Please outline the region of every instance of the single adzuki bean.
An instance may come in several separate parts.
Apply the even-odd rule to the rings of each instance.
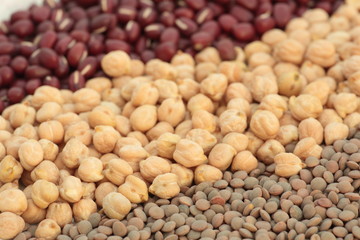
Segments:
[[[176,9],[175,9],[174,13],[177,18],[183,17],[193,19],[195,14],[193,10],[189,8],[185,7],[180,7]]]
[[[212,12],[211,8],[207,7],[208,8],[205,8],[201,10],[196,14],[195,18],[197,23],[199,24],[203,24],[205,22],[212,20],[214,17],[213,10]]]
[[[80,61],[87,57],[87,50],[85,44],[81,42],[77,42],[74,46],[70,48],[67,54],[67,57],[69,65],[76,68]]]
[[[41,80],[37,78],[35,79],[31,79],[27,81],[25,86],[25,90],[27,94],[33,94],[37,88],[41,86]]]
[[[180,34],[178,30],[179,29],[177,29],[173,27],[168,27],[170,28],[166,28],[161,34],[160,38],[160,42],[174,42],[176,44],[178,43],[180,38]]]
[[[251,22],[254,18],[252,12],[247,9],[240,6],[235,6],[230,10],[230,14],[234,17],[240,22]]]
[[[68,75],[69,71],[69,67],[67,59],[63,56],[62,55],[59,59],[58,66],[55,70],[55,72],[54,70],[56,76],[60,78],[62,78]]]
[[[124,51],[129,54],[130,54],[131,50],[131,47],[127,42],[120,40],[109,39],[105,41],[105,52],[108,53],[112,51],[120,50]]]
[[[104,37],[102,35],[98,34],[92,34],[89,40],[88,45],[89,52],[91,55],[95,55],[99,54],[103,52],[105,48],[103,42]]]
[[[154,52],[150,50],[146,50],[141,53],[140,54],[141,60],[146,63],[146,62],[150,61],[150,60],[155,58],[156,56]]]
[[[220,36],[221,30],[219,25],[217,21],[210,20],[212,21],[208,21],[201,25],[203,26],[200,27],[200,31],[206,32],[210,34],[214,39],[218,38]]]
[[[137,15],[137,20],[142,27],[144,27],[155,22],[157,18],[157,12],[151,7],[146,7],[141,10],[140,11],[138,17]]]
[[[23,38],[24,38],[33,34],[35,28],[33,22],[28,19],[21,19],[12,24],[10,27],[11,32],[17,35],[18,37]]]
[[[65,55],[69,48],[70,48],[75,45],[76,41],[70,36],[67,36],[58,41],[57,42],[54,48],[54,49],[58,54]]]
[[[8,66],[3,66],[1,67],[0,68],[0,77],[2,81],[2,86],[5,86],[10,85],[14,78],[14,72],[12,68]]]
[[[255,31],[251,23],[238,23],[234,25],[232,31],[234,35],[238,40],[243,41],[249,41],[255,38]]]
[[[231,15],[229,14],[223,14],[218,18],[218,22],[222,30],[226,32],[230,32],[232,30],[233,24],[234,26],[237,22],[237,19]]]
[[[42,84],[45,85],[51,86],[56,88],[60,88],[61,85],[59,79],[57,77],[53,76],[47,76],[43,79]]]
[[[93,18],[90,25],[92,32],[97,33],[101,33],[113,28],[114,26],[115,28],[116,21],[115,23],[112,17],[112,14],[104,13],[105,14],[101,14]]]
[[[108,31],[106,36],[107,36],[108,39],[122,40],[125,41],[126,39],[126,35],[125,31],[121,28],[119,27],[115,27],[117,28],[113,28],[113,29]]]
[[[90,20],[86,18],[82,19],[81,19],[77,21],[74,25],[73,30],[78,30],[89,31],[90,27]]]
[[[68,32],[72,29],[74,25],[74,21],[70,18],[67,17],[67,18],[62,19],[61,21],[56,24],[56,30],[60,32]]]
[[[57,23],[58,23],[66,17],[63,9],[59,8],[60,9],[55,9],[51,12],[50,16],[50,20],[56,24]]]
[[[81,30],[73,30],[70,34],[70,35],[74,40],[85,43],[85,45],[88,41],[90,37],[90,35],[87,31]]]
[[[272,4],[268,2],[265,2],[260,4],[256,11],[256,15],[258,16],[263,14],[267,14],[271,15],[272,14],[272,10],[273,6]]]
[[[23,88],[15,86],[12,86],[7,92],[7,98],[11,104],[19,103],[25,96],[25,92]]]
[[[59,61],[58,56],[54,50],[50,48],[41,48],[39,54],[39,63],[43,66],[50,69],[55,69],[58,67],[58,63]]]
[[[174,25],[176,18],[173,13],[169,12],[163,12],[160,17],[160,22],[166,26],[169,27]]]
[[[222,39],[216,43],[216,46],[222,59],[225,60],[234,60],[236,56],[236,52],[234,46],[234,42],[229,39],[223,38],[225,39]]]
[[[55,26],[54,23],[48,20],[46,20],[38,24],[36,29],[36,33],[43,33],[49,31],[53,31],[55,30]]]
[[[14,53],[15,49],[15,44],[10,42],[0,42],[0,55],[10,54]]]
[[[12,14],[10,18],[10,22],[13,23],[14,23],[19,20],[25,19],[29,19],[30,17],[30,12],[27,10],[19,10],[21,11],[17,11]]]
[[[160,43],[155,49],[155,53],[156,57],[164,61],[170,61],[172,57],[176,54],[177,48],[174,42],[162,42],[164,43]]]
[[[198,27],[196,23],[192,20],[188,18],[182,17],[179,18],[175,20],[175,24],[180,31],[182,33],[187,36],[191,35],[192,34],[197,31]]]
[[[119,22],[121,23],[125,23],[132,20],[135,20],[137,16],[137,12],[135,8],[134,7],[124,6],[120,6],[117,11],[116,15]]]
[[[144,37],[140,37],[137,41],[135,45],[135,48],[134,49],[137,54],[139,54],[145,50],[148,46],[147,47],[148,43],[147,45],[148,41],[149,40]]]
[[[200,32],[194,33],[191,37],[191,41],[194,49],[198,51],[199,51],[211,45],[213,41],[213,36],[207,32],[201,31]]]
[[[22,56],[16,56],[16,57],[12,59],[10,65],[12,69],[13,69],[16,74],[23,74],[26,69],[28,65],[28,62],[26,58]]]
[[[289,5],[285,3],[276,3],[273,8],[273,15],[277,26],[283,28],[291,18],[292,17],[291,10]]]
[[[46,76],[51,74],[49,70],[46,68],[36,65],[30,65],[32,66],[28,66],[25,71],[25,77],[29,79],[32,78],[44,78]]]
[[[31,12],[31,17],[34,21],[39,23],[44,21],[48,19],[49,19],[51,11],[49,7],[47,6],[35,6],[31,9],[30,14]]]
[[[78,70],[85,78],[90,77],[93,75],[94,75],[98,68],[98,62],[96,57],[92,56],[86,58],[79,64],[78,69]]]
[[[19,45],[19,53],[24,56],[27,57],[31,56],[32,54],[36,49],[36,47],[32,42],[22,41]]]
[[[165,28],[163,24],[157,23],[149,25],[146,27],[145,27],[144,31],[147,37],[151,38],[149,39],[157,40],[160,36],[162,32],[163,32]]]
[[[5,66],[9,64],[11,60],[11,56],[9,55],[0,55],[0,67],[3,66]]]
[[[79,7],[76,7],[69,9],[69,15],[74,21],[78,21],[83,19],[87,19],[86,11],[83,8]]]
[[[81,74],[79,71],[76,71],[72,73],[68,79],[68,83],[69,87],[70,90],[75,91],[79,89],[84,87],[85,85],[85,79]]]
[[[125,32],[127,37],[127,39],[129,42],[133,42],[137,40],[140,34],[141,29],[139,24],[137,22],[133,21],[130,21],[126,24],[125,28]]]
[[[55,44],[57,40],[57,33],[51,30],[46,32],[40,37],[39,45],[40,49],[42,47],[52,48]]]

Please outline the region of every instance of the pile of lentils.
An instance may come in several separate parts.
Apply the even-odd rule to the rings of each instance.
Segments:
[[[28,10],[16,11],[8,21],[0,22],[0,112],[8,105],[20,102],[28,94],[33,94],[36,88],[42,85],[48,85],[60,88],[69,88],[73,91],[85,86],[83,81],[74,85],[70,77],[74,73],[86,79],[105,75],[98,64],[105,53],[116,50],[122,50],[130,54],[132,58],[146,62],[155,57],[169,62],[179,49],[193,55],[208,46],[213,46],[217,47],[223,60],[233,60],[236,54],[233,46],[243,46],[247,43],[259,38],[264,32],[275,27],[284,28],[290,19],[301,14],[308,8],[319,7],[331,14],[341,4],[341,0],[330,1],[298,0],[294,1],[284,0],[271,1],[267,0],[216,0],[212,1],[200,0],[175,1],[169,0],[154,1],[148,0],[65,0],[59,1],[45,0],[43,6],[32,5]]]

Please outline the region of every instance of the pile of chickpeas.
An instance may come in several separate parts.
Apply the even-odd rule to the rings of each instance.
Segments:
[[[85,88],[73,92],[43,85],[21,103],[10,106],[4,110],[0,119],[0,234],[2,239],[11,239],[24,230],[25,224],[39,224],[35,234],[36,238],[55,239],[67,223],[89,219],[90,215],[100,210],[110,218],[123,219],[131,211],[132,204],[144,203],[153,195],[165,199],[173,198],[184,188],[191,187],[193,183],[212,182],[222,179],[224,170],[243,171],[251,174],[257,171],[260,165],[272,166],[276,175],[286,178],[293,176],[306,166],[304,159],[311,157],[321,158],[322,144],[331,145],[337,140],[346,139],[360,122],[360,58],[359,54],[360,16],[355,8],[345,4],[331,17],[321,9],[308,10],[302,17],[291,20],[284,31],[278,29],[270,30],[258,41],[252,42],[243,49],[237,48],[237,58],[232,61],[222,61],[216,48],[208,47],[194,57],[179,51],[169,63],[154,58],[145,64],[138,60],[133,60],[123,51],[109,52],[101,61],[102,68],[109,78],[103,77],[94,78],[88,81]]]

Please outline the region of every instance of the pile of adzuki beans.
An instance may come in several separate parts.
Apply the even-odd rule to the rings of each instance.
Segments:
[[[123,50],[130,54],[133,58],[140,59],[145,62],[156,57],[168,62],[179,49],[189,53],[194,54],[206,47],[212,45],[218,48],[223,60],[230,60],[235,58],[234,46],[243,46],[248,42],[256,39],[264,32],[275,27],[283,28],[292,17],[302,14],[307,8],[320,7],[331,13],[341,4],[342,0],[322,0],[318,1],[306,0],[214,0],[210,1],[200,0],[173,1],[167,0],[156,1],[146,0],[79,0],[75,1],[63,0],[59,3],[52,0],[45,0],[43,6],[31,6],[29,10],[15,12],[8,21],[0,23],[0,112],[7,106],[21,101],[25,95],[34,93],[35,89],[42,85],[48,85],[60,88],[68,88],[76,90],[84,86],[86,79],[105,75],[99,68],[99,63],[104,54],[114,50]],[[70,74],[76,74],[78,82],[71,82]]]

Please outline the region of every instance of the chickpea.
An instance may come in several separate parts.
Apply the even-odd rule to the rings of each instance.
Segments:
[[[173,66],[184,65],[194,66],[195,64],[194,58],[190,55],[190,54],[179,51],[172,57],[171,62],[171,63]]]
[[[224,74],[230,83],[243,81],[242,80],[243,76],[245,71],[247,70],[246,66],[243,62],[235,61],[223,61],[225,62],[221,62],[219,66],[219,72],[222,74]]]
[[[233,159],[237,152],[231,145],[224,143],[217,143],[211,150],[208,157],[208,163],[213,166],[223,171],[227,169],[231,164]]]
[[[279,95],[277,94],[270,94],[266,96],[265,96],[260,103],[258,110],[266,110],[271,111],[279,120],[283,115],[286,110],[287,112],[287,103],[285,99]]]
[[[349,128],[346,124],[337,122],[333,122],[326,125],[324,129],[324,136],[326,145],[330,145],[331,144],[337,140],[346,139],[348,136],[349,132]]]
[[[95,90],[96,91],[100,94],[101,94],[106,90],[111,89],[112,85],[111,80],[105,77],[97,77],[90,79],[86,81],[85,87],[91,89]]]
[[[49,140],[55,143],[59,143],[63,141],[64,135],[64,129],[62,124],[58,121],[54,120],[49,120],[51,121],[47,121],[43,122],[39,125],[38,132],[40,138]]]
[[[64,100],[60,90],[54,87],[43,85],[36,89],[30,101],[32,106],[37,109],[39,109],[44,103],[49,102],[54,102],[60,104],[58,105],[62,105],[64,102]]]
[[[228,81],[225,75],[220,73],[212,73],[202,81],[200,85],[200,89],[201,93],[202,93],[210,98],[214,101],[219,101],[225,93],[228,83]]]
[[[322,150],[321,146],[319,146],[316,142],[314,138],[310,137],[306,137],[306,138],[301,139],[296,145],[293,153],[301,159],[305,160],[307,157],[312,156],[319,158],[320,158]]]
[[[355,55],[343,61],[342,67],[342,71],[346,79],[350,78],[350,76],[354,73],[355,73],[360,70],[359,66],[360,60],[360,56]]]
[[[253,54],[261,52],[262,53],[271,53],[271,48],[265,43],[261,41],[254,41],[246,45],[244,49],[245,53],[247,59],[249,59]]]
[[[27,208],[23,214],[21,215],[22,219],[24,219],[26,223],[31,224],[37,224],[47,217],[46,216],[47,210],[38,207],[30,197],[28,200],[27,198]]]
[[[352,128],[356,128],[356,127],[360,122],[360,113],[356,112],[352,113],[348,115],[347,116],[344,120],[344,123],[350,128],[348,129]]]
[[[178,87],[176,83],[172,81],[164,79],[159,79],[155,81],[154,80],[152,88],[153,87],[155,87],[157,89],[158,93],[158,98],[159,102],[161,102],[166,99],[169,98],[175,98],[179,96],[179,91]],[[153,105],[157,102],[155,102],[151,105]]]
[[[88,157],[80,159],[80,164],[78,170],[78,174],[81,180],[82,180],[86,182],[97,182],[103,179],[105,177],[102,173],[103,169],[103,165],[100,159],[99,159],[95,157]]]
[[[319,99],[316,97],[312,95],[306,94],[302,94],[297,97],[292,96],[289,100],[289,108],[294,118],[298,120],[302,120],[311,117],[317,118],[321,113],[323,109],[322,105]]]
[[[203,149],[206,154],[210,152],[210,151],[217,142],[217,138],[208,131],[203,129],[192,129],[186,134],[185,138],[195,142],[199,144]]]
[[[108,194],[107,194],[103,200],[103,208],[105,213],[108,217],[117,219],[121,220],[130,212],[131,208],[131,204],[129,200],[123,195],[120,193],[116,192],[112,192]]]
[[[269,138],[274,138],[277,134],[279,130],[280,126],[279,121],[273,113],[269,111],[265,110],[257,110],[253,115],[250,121],[250,128],[253,133],[260,138],[264,140],[271,139]]]
[[[73,219],[72,218],[72,210],[70,204],[66,202],[55,202],[50,204],[47,210],[46,217],[46,219],[51,219],[53,220],[62,228],[67,224],[71,223]]]
[[[60,114],[55,117],[54,116],[54,120],[58,121],[62,124],[64,128],[66,128],[73,123],[81,121],[81,119],[76,113],[72,112],[67,112],[69,113],[64,113]]]
[[[148,131],[147,130],[146,137],[150,140],[155,140],[159,138],[162,134],[167,133],[174,133],[174,129],[171,125],[170,123],[164,121],[160,121],[162,122],[159,122],[152,128]]]
[[[176,145],[176,147],[173,155],[173,159],[178,163],[188,168],[197,166],[206,162],[207,158],[204,154],[204,152],[201,146],[197,143],[193,141],[186,139],[181,139]]]
[[[287,36],[285,32],[279,29],[273,29],[264,33],[261,38],[262,42],[266,44],[271,47],[273,47],[277,45],[287,38]]]
[[[120,107],[122,107],[125,105],[125,101],[121,96],[121,90],[117,88],[109,88],[111,89],[106,89],[102,92],[101,97],[102,100],[104,101],[108,101],[113,103]]]
[[[0,140],[0,159],[3,159],[4,158],[6,154],[6,150],[4,145],[3,142],[2,144]]]
[[[9,183],[14,181],[20,178],[23,172],[23,168],[21,164],[12,156],[10,155],[6,155],[8,156],[3,157],[1,161],[0,162],[0,182],[5,183]]]
[[[16,104],[13,110],[11,111],[9,116],[9,120],[11,127],[15,128],[19,127],[25,123],[34,124],[35,120],[35,109],[32,107],[28,106],[24,104]]]
[[[28,123],[26,123],[24,124],[14,130],[13,135],[17,136],[21,136],[30,139],[38,140],[39,139],[36,128],[32,125]]]
[[[6,148],[6,152],[7,154],[12,156],[15,158],[19,159],[19,149],[21,145],[25,142],[29,141],[27,138],[19,136],[10,136],[8,140],[7,138],[5,142],[4,140],[4,147]],[[35,141],[34,139],[33,141]]]
[[[27,200],[25,194],[20,189],[16,189],[12,188],[14,189],[8,189],[1,192],[0,193],[0,212],[11,212],[20,215],[25,212],[28,206],[27,204]]]
[[[137,203],[146,202],[148,199],[148,188],[145,182],[145,181],[134,175],[130,175],[126,177],[125,183],[124,183],[118,188],[118,192],[122,194],[131,202],[133,203]]]
[[[301,121],[298,127],[299,135],[299,139],[304,139],[302,138],[310,137],[314,138],[317,144],[321,144],[323,140],[323,127],[319,121],[313,118],[308,118]]]
[[[46,180],[40,179],[36,181],[35,181],[32,187],[31,196],[32,199],[37,206],[44,209],[48,207],[50,203],[51,203],[57,200],[59,196],[59,191],[57,187],[54,183],[48,181]]]
[[[96,202],[98,206],[102,207],[104,197],[111,192],[116,192],[118,187],[110,182],[104,182],[99,184],[95,191],[95,196]]]
[[[139,131],[134,131],[129,133],[128,132],[127,137],[128,137],[137,139],[141,144],[143,146],[147,145],[149,142],[149,141],[144,133],[143,133]]]
[[[93,136],[93,142],[94,146],[99,152],[103,153],[107,153],[112,152],[115,147],[117,141],[121,136],[113,127],[109,126],[108,126],[99,125],[95,127],[95,132]]]
[[[197,64],[195,68],[195,80],[200,83],[207,77],[211,74],[213,73],[217,73],[218,71],[218,66],[215,64],[211,62],[203,62],[198,64]]]
[[[299,137],[298,130],[299,129],[295,126],[290,124],[288,125],[284,125],[280,126],[279,132],[275,138],[275,140],[279,141],[284,146],[294,141],[297,141]]]
[[[197,110],[192,113],[192,124],[193,128],[198,128],[206,130],[210,132],[214,132],[216,129],[217,121],[216,117],[212,114],[204,110]]]
[[[186,186],[190,187],[192,183],[194,178],[194,173],[192,170],[185,167],[179,164],[171,164],[171,173],[177,175],[178,179],[178,181],[177,182],[180,187],[180,188]]]
[[[253,98],[255,100],[260,103],[264,97],[269,94],[277,94],[278,90],[278,88],[275,75],[271,74],[267,74],[267,75],[260,76],[256,76],[251,82],[249,88]]]
[[[127,53],[123,51],[117,50],[119,51],[113,51],[109,53],[104,56],[101,62],[101,66],[105,73],[110,76],[113,77],[119,77],[124,75],[128,75],[131,71],[131,60]]]
[[[62,106],[55,102],[45,102],[37,112],[36,115],[36,121],[41,123],[42,122],[47,121],[52,119],[56,116],[60,114],[62,111]]]
[[[325,70],[320,66],[319,65],[307,60],[305,60],[302,64],[300,68],[300,72],[302,76],[303,75],[307,81],[308,82],[312,82],[316,80],[321,77],[324,77],[325,75]]]
[[[159,91],[155,84],[151,82],[147,82],[143,83],[137,84],[131,95],[131,102],[133,106],[138,107],[136,106],[147,105],[155,105],[159,98]]]
[[[2,212],[4,213],[0,213],[0,235],[4,240],[8,239],[12,239],[16,237],[16,236],[24,230],[25,226],[25,221],[19,216],[13,213],[9,212]]]
[[[129,175],[133,174],[133,170],[130,164],[124,160],[117,158],[113,158],[115,159],[111,159],[105,167],[104,174],[106,178],[114,184],[119,186],[125,182],[125,178]]]
[[[131,130],[131,126],[130,121],[127,117],[123,116],[115,116],[115,128],[121,135],[125,135],[126,136]]]
[[[140,162],[140,172],[143,178],[147,181],[151,182],[159,175],[163,174],[168,173],[171,171],[171,167],[169,161],[163,158],[155,156],[151,156],[146,159]]]
[[[126,137],[122,137],[118,139],[115,147],[113,152],[118,155],[121,148],[127,145],[131,145],[140,147],[143,145],[135,138]]]
[[[200,84],[192,79],[190,78],[185,78],[183,79],[178,79],[176,82],[179,93],[184,100],[189,101],[190,98],[200,93]]]
[[[77,168],[80,164],[80,159],[89,155],[89,150],[81,141],[76,138],[71,138],[66,144],[63,149],[62,154],[62,160],[66,167],[73,168]]]
[[[257,168],[258,164],[258,161],[250,151],[244,150],[246,151],[242,151],[236,154],[231,165],[231,170],[234,171],[245,171],[248,173]]]
[[[139,163],[142,159],[143,160],[149,156],[149,153],[141,146],[131,145],[130,145],[122,147],[119,151],[118,154],[121,159],[123,159],[128,162],[133,169],[134,172],[139,171]]]
[[[250,106],[249,102],[245,99],[241,97],[237,98],[234,98],[229,101],[227,105],[227,109],[235,109],[242,112],[246,113],[246,116],[249,117],[250,115],[251,109],[250,111]],[[221,114],[222,113],[218,114],[221,115]]]
[[[83,192],[82,198],[89,198],[94,199],[95,195],[96,186],[94,182],[90,183],[86,182],[82,182],[82,186],[84,191]]]
[[[177,75],[177,71],[176,71],[175,67],[174,67],[168,63],[162,61],[157,59],[153,59],[146,63],[145,70],[146,75],[152,76],[154,80],[161,79],[165,79],[172,80],[176,79]]]
[[[180,188],[178,184],[177,183],[178,179],[177,175],[176,175],[172,173],[167,173],[159,175],[154,179],[154,180],[152,184],[149,188],[149,192],[159,197],[164,199],[168,199],[175,196],[180,192]]]
[[[186,120],[184,121],[178,125],[175,129],[175,134],[179,135],[181,138],[185,138],[186,134],[192,129],[193,129],[192,125],[192,121],[190,120]]]
[[[250,104],[253,100],[250,90],[242,83],[235,82],[237,83],[231,83],[228,87],[225,94],[226,102],[229,102],[231,99],[240,97],[246,99]]]
[[[320,39],[318,40],[313,41],[315,42],[310,43],[308,48],[307,49],[306,54],[306,58],[314,63],[319,65],[323,67],[329,67],[335,64],[337,58],[335,46],[329,41]]]
[[[44,160],[31,171],[31,178],[34,182],[40,179],[43,179],[53,183],[56,184],[58,183],[60,176],[59,170],[57,166],[53,162],[48,160]]]
[[[294,175],[298,174],[299,171],[307,165],[303,163],[302,162],[300,158],[299,158],[295,155],[291,153],[279,153],[279,154],[275,156],[274,161],[276,165],[275,169],[275,173],[279,176],[284,177],[290,177]]]
[[[325,81],[321,80],[315,80],[317,81],[312,82],[305,86],[302,92],[302,94],[309,94],[318,97],[321,102],[322,105],[324,105],[327,101],[330,94],[330,87]],[[321,91],[318,90],[321,89]]]
[[[311,32],[308,30],[302,29],[298,29],[293,31],[289,34],[289,38],[297,41],[302,44],[302,45],[307,46],[311,43],[312,37],[312,32]]]
[[[115,127],[115,114],[107,107],[101,106],[99,106],[95,108],[89,113],[88,118],[89,125],[94,128],[97,126],[102,125]]]
[[[187,106],[187,109],[191,112],[193,112],[197,110],[205,110],[211,113],[213,113],[215,109],[214,103],[212,102],[210,98],[209,98],[203,94],[199,93],[201,94],[198,94],[189,99]]]
[[[214,182],[218,180],[222,179],[223,175],[222,171],[215,167],[207,164],[204,164],[197,166],[194,172],[194,179],[196,184],[199,184],[203,182]]]
[[[44,152],[39,142],[35,140],[31,139],[30,139],[21,144],[18,151],[19,155],[20,162],[24,168],[25,169],[29,171],[30,171],[42,161],[43,161]]]
[[[278,62],[274,67],[274,71],[275,75],[279,78],[282,74],[289,72],[299,72],[299,66],[291,63],[283,62]]]
[[[221,114],[219,118],[219,124],[221,131],[221,133],[225,135],[226,134],[230,132],[234,132],[243,133],[247,126],[247,118],[245,113],[241,111],[239,111],[235,109],[229,109],[221,113]]]
[[[303,14],[302,18],[303,18],[309,22],[310,24],[313,23],[318,22],[322,22],[327,21],[329,17],[326,11],[322,10],[324,9],[316,8],[318,9],[312,9]]]
[[[256,154],[257,158],[267,165],[273,164],[274,162],[274,157],[278,154],[286,151],[283,145],[278,141],[274,139],[269,139],[258,149]]]
[[[161,135],[160,135],[156,142],[156,143],[158,154],[161,158],[162,157],[166,158],[171,159],[175,150],[176,146],[176,144],[180,141],[181,137],[175,134],[169,133],[165,133]]]
[[[75,221],[87,220],[91,214],[97,212],[97,206],[93,199],[87,198],[86,199],[82,199],[79,201],[73,204],[72,208],[73,212],[73,215],[75,219]]]
[[[358,107],[358,98],[355,94],[351,93],[340,93],[338,94],[337,94],[334,100],[334,107],[336,111],[339,115],[340,117],[345,118],[346,116],[347,115],[354,112]]]
[[[303,57],[305,52],[305,47],[299,42],[293,39],[285,39],[277,44],[274,49],[274,53],[273,53],[276,60],[281,61],[297,64],[299,64],[303,61]]]
[[[130,123],[133,129],[139,131],[144,132],[150,129],[156,124],[157,120],[157,116],[156,107],[151,105],[142,105],[134,110],[130,117]]]
[[[163,101],[157,110],[157,114],[159,121],[164,121],[169,123],[174,127],[178,125],[185,117],[185,110],[186,112],[185,106],[181,98],[177,97],[178,98],[169,98]]]
[[[75,112],[78,113],[86,112],[91,110],[95,107],[99,105],[101,101],[101,97],[99,93],[96,91],[92,89],[88,88],[82,88],[74,93],[72,99],[72,100],[75,105]]]
[[[195,56],[195,59],[196,63],[209,62],[211,62],[215,64],[219,64],[221,61],[221,59],[219,53],[217,49],[213,47],[208,47],[206,48]]]
[[[153,141],[149,142],[149,144],[147,144],[144,148],[148,153],[151,156],[158,156],[157,143],[157,141],[155,140],[151,140]]]

